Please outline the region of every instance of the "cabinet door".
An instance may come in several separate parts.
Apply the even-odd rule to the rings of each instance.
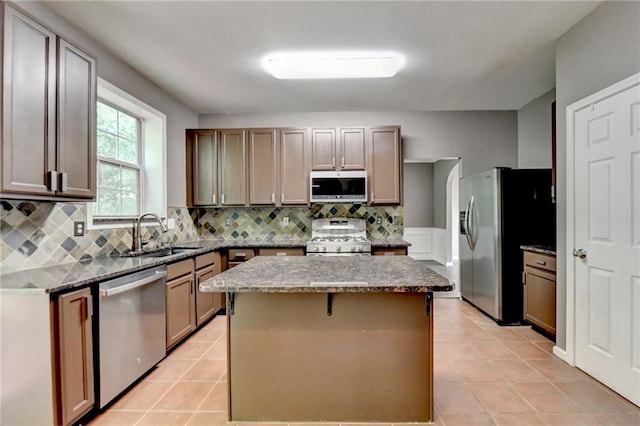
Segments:
[[[307,153],[308,149],[308,133],[307,129],[283,129],[280,133],[280,157],[281,155],[280,168],[281,204],[285,205],[302,204],[308,204],[309,198],[308,193],[309,189],[308,184],[308,157]]]
[[[63,39],[58,38],[58,123],[57,168],[60,178],[58,195],[94,199],[96,193],[96,60]]]
[[[527,268],[525,275],[525,298],[524,302],[525,308],[525,319],[535,325],[555,336],[556,332],[556,290],[555,275]]]
[[[370,129],[369,138],[369,162],[370,204],[400,204],[401,195],[401,165],[402,163],[400,141],[400,131],[398,127],[382,127]]]
[[[194,279],[192,273],[170,281],[166,282],[166,310],[167,332],[167,350],[190,334],[196,327],[195,306]]]
[[[342,128],[340,131],[340,161],[339,168],[342,170],[365,170],[365,132],[364,128]]]
[[[249,130],[249,168],[250,180],[249,184],[250,200],[251,205],[276,205],[277,181],[277,142],[275,129],[264,129],[262,130]]]
[[[219,267],[217,264],[213,264],[205,268],[200,269],[196,271],[196,285],[197,289],[196,296],[196,317],[197,321],[196,325],[199,326],[214,315],[222,307],[221,300],[221,293],[207,292],[203,292],[199,290],[200,283],[209,279],[219,273]]]
[[[220,158],[221,182],[221,205],[247,205],[247,195],[246,184],[247,178],[246,143],[244,130],[223,130],[220,134]]]
[[[336,134],[335,129],[311,129],[312,161],[312,170],[336,170]]]
[[[2,136],[2,192],[42,195],[54,195],[57,183],[55,176],[56,116],[55,110],[56,66],[56,39],[54,33],[5,3],[4,8],[3,99]]]
[[[218,152],[217,133],[213,130],[194,130],[190,135],[191,147],[191,174],[188,178],[192,180],[192,204],[196,206],[216,205],[218,202],[217,162]]]
[[[95,402],[94,382],[92,321],[92,300],[90,288],[77,291],[63,295],[58,298],[58,333],[59,381],[60,385],[59,400],[61,423],[65,425],[69,425],[86,413],[93,407]]]

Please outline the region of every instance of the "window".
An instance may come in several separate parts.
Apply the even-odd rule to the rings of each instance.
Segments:
[[[166,122],[166,115],[108,82],[98,77],[97,92],[98,96],[97,113],[97,191],[96,202],[87,207],[87,229],[100,229],[130,227],[133,219],[146,212],[152,212],[166,218],[167,212],[167,201]]]
[[[141,151],[140,134],[141,120],[128,113],[103,101],[98,101],[97,108],[97,148],[98,160],[97,201],[94,206],[94,217],[124,217],[138,216],[140,213],[141,199],[142,158]]]

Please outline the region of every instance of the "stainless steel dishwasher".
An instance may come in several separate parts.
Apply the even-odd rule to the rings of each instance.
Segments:
[[[165,288],[166,266],[145,270],[99,284],[100,291],[99,306],[99,370],[100,390],[99,403],[102,408],[166,356],[166,331]]]

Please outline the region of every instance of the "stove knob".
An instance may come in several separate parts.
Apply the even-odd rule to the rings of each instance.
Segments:
[[[351,252],[356,252],[357,248],[357,246],[352,246],[351,248]]]
[[[319,246],[315,246],[317,247],[314,247],[313,251],[318,252],[320,251],[320,247]]]
[[[358,246],[358,251],[361,252],[363,252],[363,246],[361,245]]]
[[[326,252],[326,246],[321,246],[321,250],[322,252]]]
[[[341,246],[337,246],[336,249],[337,252],[341,252]]]

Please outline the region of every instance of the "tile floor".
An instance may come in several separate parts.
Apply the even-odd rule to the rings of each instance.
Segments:
[[[551,352],[554,343],[527,327],[500,327],[467,303],[457,299],[435,299],[434,360],[436,425],[564,425],[571,426],[594,425],[640,425],[640,409],[617,395],[585,374],[554,357]],[[92,422],[89,426],[118,425],[226,425],[226,374],[225,317],[216,318],[170,354],[154,371]]]

